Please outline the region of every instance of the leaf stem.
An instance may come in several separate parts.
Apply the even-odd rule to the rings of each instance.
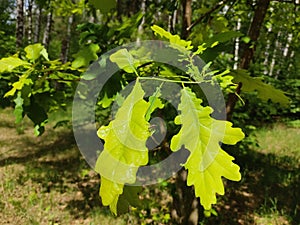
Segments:
[[[192,84],[198,84],[203,82],[201,81],[191,81],[173,80],[161,78],[155,77],[139,77],[139,79],[144,80],[156,80],[166,82],[177,83]]]

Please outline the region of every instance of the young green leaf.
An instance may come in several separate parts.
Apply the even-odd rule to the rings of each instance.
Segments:
[[[240,128],[232,128],[232,123],[225,121],[214,120],[210,115],[213,110],[209,107],[205,107],[201,106],[201,99],[198,99],[192,91],[188,88],[183,88],[181,92],[181,101],[179,107],[180,115],[175,118],[175,124],[181,124],[182,126],[178,134],[173,137],[171,141],[171,147],[172,151],[177,151],[183,146],[191,153],[184,166],[188,171],[187,183],[189,186],[194,185],[196,197],[200,197],[201,203],[206,210],[210,209],[212,204],[216,203],[216,193],[223,195],[224,193],[224,187],[221,179],[222,175],[228,179],[238,181],[241,177],[238,166],[231,162],[234,159],[221,149],[220,142],[227,144],[235,144],[245,137]]]
[[[20,77],[19,81],[16,82],[12,84],[13,88],[4,95],[4,97],[13,96],[17,90],[21,90],[22,89],[24,85],[29,85],[33,84],[33,82],[30,78],[26,78],[28,77],[28,74],[25,74]]]
[[[20,66],[26,65],[30,65],[29,63],[20,59],[16,57],[7,57],[9,58],[4,58],[0,59],[0,73],[5,72],[5,71],[10,72],[14,69]]]
[[[82,49],[76,54],[74,55],[75,59],[72,63],[72,67],[76,68],[85,67],[89,66],[90,62],[98,59],[98,57],[96,53],[98,52],[100,48],[99,47],[97,44],[91,44],[87,46],[86,46]]]
[[[191,50],[193,48],[192,43],[191,41],[187,41],[180,39],[181,38],[177,35],[172,35],[171,33],[156,25],[154,25],[150,28],[154,31],[155,35],[160,35],[160,36],[169,40],[171,44],[173,44],[184,47],[187,50]]]
[[[145,117],[146,121],[149,121],[152,113],[158,108],[160,109],[164,108],[164,104],[162,102],[159,97],[161,96],[160,90],[158,87],[156,91],[151,97],[150,95],[149,99],[150,107],[148,109]]]
[[[136,179],[136,173],[139,167],[148,163],[148,151],[146,146],[146,142],[150,135],[149,129],[149,123],[144,119],[150,104],[143,100],[144,92],[138,79],[133,89],[117,112],[114,120],[111,121],[108,126],[101,127],[98,131],[98,136],[104,140],[105,142],[103,151],[98,158],[96,164],[95,169],[101,176],[101,180],[100,195],[104,205],[109,205],[111,210],[115,214],[117,214],[117,204],[119,196],[123,191],[123,187],[125,183],[133,184]]]
[[[47,60],[49,60],[48,58],[48,54],[45,48],[40,43],[36,43],[38,44],[29,45],[24,49],[26,53],[26,58],[30,60],[34,60],[38,59],[41,55]]]
[[[124,70],[124,71],[128,73],[132,73],[136,72],[135,65],[138,64],[138,61],[134,59],[132,55],[129,53],[127,49],[120,49],[120,50],[110,56],[110,60],[118,65],[119,68]]]

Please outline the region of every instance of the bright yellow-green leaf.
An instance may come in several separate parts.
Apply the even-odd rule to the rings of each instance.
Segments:
[[[156,93],[155,91],[154,95],[150,96],[149,99],[150,106],[147,111],[145,118],[146,118],[146,121],[149,121],[152,113],[156,110],[155,109],[159,108],[160,109],[164,108],[164,104],[161,101],[159,97],[161,96],[161,94],[159,88],[157,88]]]
[[[135,68],[138,63],[139,65],[139,62],[133,58],[133,56],[129,53],[127,49],[120,49],[120,50],[110,56],[110,60],[118,65],[119,68],[124,70],[125,72],[129,73],[133,73],[137,70]]]
[[[187,41],[180,39],[181,38],[177,35],[172,35],[171,33],[156,25],[154,25],[150,28],[155,32],[155,35],[160,35],[160,36],[169,40],[171,44],[175,44],[183,47],[187,49],[185,50],[190,50],[194,47],[190,44],[192,43],[191,41]]]
[[[178,134],[173,137],[171,141],[171,147],[172,151],[177,151],[183,146],[190,151],[190,155],[184,166],[188,171],[188,176],[187,181],[189,186],[194,185],[196,196],[200,198],[201,203],[206,210],[210,209],[212,204],[216,203],[216,193],[223,195],[224,193],[224,187],[221,178],[222,176],[235,181],[240,180],[239,167],[232,163],[233,158],[223,151],[220,146],[220,142],[233,145],[245,137],[240,128],[232,128],[232,123],[213,119],[210,115],[213,110],[209,107],[205,107],[201,106],[201,102],[189,88],[183,88],[181,92],[181,102],[179,106],[180,115],[175,118],[175,124],[181,124],[182,126]]]
[[[233,82],[236,83],[242,82],[242,91],[246,92],[250,92],[257,91],[258,97],[264,101],[270,100],[274,102],[279,104],[284,107],[288,107],[289,103],[289,99],[284,93],[284,92],[276,88],[269,84],[264,83],[261,78],[255,77],[251,77],[246,70],[235,70],[237,71],[232,71],[230,75],[234,77]]]
[[[4,95],[4,97],[13,96],[17,90],[21,90],[22,89],[24,85],[28,85],[33,84],[32,80],[26,77],[28,76],[25,74],[20,77],[19,81],[16,82],[12,84],[13,88]]]
[[[105,93],[103,98],[98,102],[98,105],[100,105],[104,108],[108,108],[114,101],[115,100],[115,96],[114,96],[110,98],[107,96],[107,93]]]
[[[149,129],[149,123],[144,119],[150,104],[143,100],[144,93],[138,80],[137,81],[133,89],[117,112],[114,120],[111,121],[108,126],[101,127],[98,131],[98,136],[104,140],[105,142],[103,151],[98,158],[96,163],[95,170],[102,176],[101,180],[100,195],[104,205],[109,205],[112,212],[115,214],[117,213],[117,204],[119,196],[122,193],[124,184],[127,183],[131,184],[135,182],[136,178],[136,173],[139,167],[148,163],[148,151],[146,146],[146,142],[150,135]]]
[[[44,58],[45,57],[46,60],[50,60],[48,58],[48,54],[45,48],[40,43],[36,43],[38,44],[29,45],[24,49],[26,53],[26,58],[30,60],[34,60],[38,59],[42,54]]]
[[[2,58],[0,61],[0,73],[5,72],[5,71],[10,72],[14,69],[20,66],[27,65],[31,65],[28,62],[24,61],[19,58],[15,57],[9,57],[7,58]]]

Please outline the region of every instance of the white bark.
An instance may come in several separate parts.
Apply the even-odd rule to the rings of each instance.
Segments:
[[[234,70],[238,69],[239,59],[239,55],[240,43],[240,39],[238,38],[237,37],[235,41],[234,56],[234,64],[233,69],[236,69]],[[240,31],[241,27],[241,19],[239,18],[237,22],[236,31]]]
[[[45,47],[47,49],[49,45],[50,39],[50,35],[52,24],[52,13],[50,10],[47,15],[47,21],[45,30],[43,40],[43,44]]]
[[[145,23],[145,16],[143,16],[142,20],[138,28],[138,33],[136,42],[138,46],[140,45],[141,41],[141,36],[143,32],[144,28],[143,30],[143,27]],[[142,0],[141,5],[141,10],[144,15],[145,15],[146,11],[146,0]]]

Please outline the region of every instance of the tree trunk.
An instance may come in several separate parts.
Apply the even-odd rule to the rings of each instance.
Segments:
[[[195,194],[193,188],[188,186],[187,186],[186,182],[187,178],[187,171],[183,169],[177,173],[176,180],[176,193],[172,193],[173,199],[173,209],[171,213],[172,214],[172,218],[177,224],[192,225],[196,225],[198,224],[199,214],[198,209],[199,203],[197,198],[195,198]]]
[[[241,62],[239,67],[242,69],[248,69],[253,58],[255,49],[255,44],[258,39],[268,8],[270,4],[270,0],[258,0],[256,6],[253,19],[250,26],[248,33],[248,37],[249,36],[251,41],[245,47],[243,55],[241,59]],[[229,95],[228,100],[226,106],[227,119],[230,120],[232,116],[234,108],[238,99],[237,94],[239,95],[241,91],[242,85],[242,83],[239,83],[235,93]]]
[[[236,38],[235,42],[234,51],[234,65],[233,69],[237,69],[238,67],[239,56],[240,44],[240,38],[238,38],[240,37]],[[242,19],[238,18],[236,29],[236,31],[240,31],[241,27],[241,20]]]
[[[32,0],[28,0],[28,20],[27,18],[28,24],[28,31],[27,33],[28,35],[27,40],[28,38],[28,43],[31,44],[32,42],[32,28],[33,30],[32,23]]]
[[[74,18],[74,15],[72,15],[68,18],[67,33],[65,38],[62,42],[61,51],[61,59],[62,63],[66,63],[68,60],[68,55],[70,44],[72,29],[73,22]]]
[[[138,33],[136,42],[139,47],[141,40],[141,36],[143,32],[143,27],[145,23],[145,19],[146,7],[146,0],[142,0],[141,5],[141,11],[143,14],[144,15],[140,24],[138,28]]]
[[[47,15],[47,21],[45,30],[43,40],[43,45],[44,45],[47,50],[50,42],[50,36],[52,25],[52,11],[49,11]]]
[[[263,65],[264,63],[264,73],[266,76],[269,72],[269,61],[270,53],[269,53],[271,45],[271,41],[269,38],[267,41],[266,49],[264,55],[265,57]],[[271,33],[272,31],[272,27],[271,25],[268,29],[268,33]]]
[[[34,39],[34,43],[35,43],[39,42],[40,38],[40,34],[42,21],[42,8],[41,6],[37,6],[36,11],[36,19],[35,26]]]
[[[18,50],[21,46],[22,47],[23,42],[24,30],[24,1],[22,0],[17,0],[17,16],[16,33],[16,47]]]
[[[253,58],[255,49],[255,43],[258,39],[267,11],[270,4],[270,0],[258,0],[254,14],[254,16],[248,32],[248,37],[249,35],[251,42],[246,45],[242,59],[240,64],[240,68],[244,69],[248,69]],[[253,45],[254,47],[251,46]]]
[[[274,70],[276,59],[277,58],[278,60],[277,51],[278,53],[278,48],[279,50],[281,45],[280,41],[279,41],[282,35],[282,33],[283,32],[279,31],[276,38],[274,50],[272,54],[272,58],[270,66],[269,75],[269,76],[273,76]]]
[[[185,39],[189,36],[190,32],[191,31],[187,29],[191,26],[192,12],[192,0],[183,0],[182,3],[183,12],[182,15],[182,29],[181,36],[184,40]]]

